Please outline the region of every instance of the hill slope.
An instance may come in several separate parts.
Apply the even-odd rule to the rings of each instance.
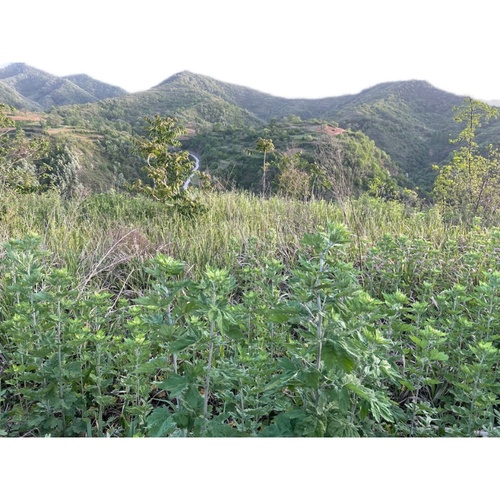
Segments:
[[[453,120],[454,108],[463,102],[463,98],[436,88],[424,81],[417,80],[383,83],[356,94],[319,99],[288,99],[271,95],[242,86],[222,82],[210,77],[185,71],[171,76],[150,90],[127,95],[122,89],[98,82],[85,75],[74,75],[64,78],[59,78],[22,64],[14,64],[0,71],[0,99],[17,106],[22,105],[28,109],[37,109],[55,106],[48,117],[50,122],[96,130],[117,130],[129,133],[143,133],[145,115],[176,115],[191,132],[206,134],[212,131],[237,129],[246,130],[251,134],[258,130],[270,133],[274,127],[261,128],[267,124],[279,121],[295,115],[303,120],[318,120],[356,131],[361,131],[374,141],[376,146],[390,155],[410,181],[427,191],[431,189],[435,175],[432,165],[445,162],[453,148],[448,139],[456,136],[460,127]],[[500,135],[500,123],[494,122],[480,130],[477,138],[484,143],[498,142]]]
[[[314,99],[289,99],[275,96],[239,85],[222,82],[210,77],[185,71],[174,75],[164,81],[154,88],[166,92],[170,92],[174,90],[180,94],[180,91],[189,89],[192,93],[216,96],[225,102],[245,110],[264,122],[274,119],[281,119],[294,113],[304,119],[314,118],[321,114],[321,111],[328,108],[331,101],[336,101],[340,98]]]
[[[25,107],[33,109],[34,105],[40,109],[47,109],[53,106],[60,106],[74,104],[81,104],[98,101],[107,97],[114,97],[126,95],[125,91],[116,87],[95,80],[85,75],[74,75],[62,78],[32,67],[22,63],[14,63],[0,70],[0,82],[14,91],[26,100]]]
[[[26,98],[9,85],[1,80],[0,81],[0,103],[6,104],[15,108],[20,109],[31,111],[36,111],[41,110],[41,106],[35,102],[31,101],[32,100]]]
[[[97,99],[100,100],[117,97],[127,96],[128,92],[119,87],[104,83],[85,74],[79,74],[75,75],[70,75],[63,78],[70,81]]]
[[[449,139],[457,134],[458,128],[453,119],[453,108],[461,104],[464,98],[439,90],[426,82],[417,80],[381,84],[366,90],[351,98],[336,109],[326,112],[323,118],[335,118],[342,127],[362,131],[376,142],[378,147],[389,153],[393,159],[402,167],[412,181],[427,189],[431,187],[435,175],[431,166],[445,160],[452,149]]]
[[[236,85],[224,83],[205,76],[184,72],[165,80],[159,87],[165,90],[179,87],[202,90],[243,109],[263,121],[280,120],[291,115],[299,116],[302,120],[315,119],[337,124],[343,128],[362,132],[371,138],[379,148],[388,153],[406,174],[411,182],[427,191],[431,189],[436,174],[431,165],[443,163],[454,148],[449,139],[457,136],[461,126],[454,121],[454,108],[460,105],[465,98],[439,89],[425,81],[417,80],[383,83],[365,90],[358,94],[318,99],[287,99],[274,96]],[[500,141],[500,123],[496,121],[482,128],[477,137],[485,143]],[[187,100],[184,105],[188,109],[190,105]]]

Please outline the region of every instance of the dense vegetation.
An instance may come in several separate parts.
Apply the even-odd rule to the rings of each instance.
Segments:
[[[187,220],[157,201],[114,194],[93,195],[84,200],[64,201],[56,194],[2,197],[3,257],[1,263],[1,427],[5,435],[127,436],[131,435],[256,436],[420,436],[497,434],[497,400],[499,387],[496,375],[499,286],[498,259],[499,232],[495,229],[450,227],[439,210],[412,211],[400,203],[361,198],[343,213],[334,204],[260,198],[232,193],[205,196],[206,213]]]
[[[176,117],[150,116],[140,137],[129,113],[141,96],[126,96],[131,107],[121,107],[116,100],[54,109],[49,115],[32,115],[0,106],[0,436],[394,436],[498,436],[500,383],[498,376],[500,312],[498,152],[492,126],[498,110],[468,98],[455,111],[454,142],[448,145],[447,161],[437,165],[427,199],[420,198],[398,162],[361,130],[375,126],[368,120],[358,131],[341,129],[337,123],[290,113],[293,102],[266,97],[265,107],[250,90],[185,73],[161,84],[153,94],[201,95],[198,108],[172,110]],[[422,149],[429,131],[417,120],[398,121],[399,93],[418,95],[404,106],[408,117],[436,113],[443,122],[447,111],[428,107],[435,90],[422,97],[420,83],[379,88],[337,101],[338,116],[350,106],[396,124],[395,137],[404,129]],[[248,108],[268,107],[278,101],[287,114],[264,121]],[[196,179],[186,146],[200,156],[206,171]],[[80,76],[72,80],[91,89],[100,87]],[[189,114],[192,130],[180,126]]]

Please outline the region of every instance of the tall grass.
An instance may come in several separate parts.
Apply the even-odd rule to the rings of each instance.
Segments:
[[[451,225],[438,207],[418,211],[402,204],[363,197],[340,206],[322,201],[299,202],[278,198],[266,199],[236,192],[204,195],[205,212],[192,217],[183,216],[172,208],[144,198],[108,193],[67,201],[54,194],[22,195],[7,193],[0,199],[0,340],[1,348],[0,435],[187,435],[277,435],[473,435],[479,431],[498,435],[497,419],[493,419],[500,387],[497,377],[500,273],[500,231],[494,227]]]
[[[475,236],[463,226],[451,226],[445,220],[439,208],[435,207],[420,211],[409,208],[399,202],[387,202],[365,197],[341,207],[323,200],[302,202],[276,197],[267,199],[240,192],[204,194],[202,201],[207,210],[202,214],[189,219],[167,206],[145,198],[114,193],[98,194],[75,200],[64,200],[54,193],[39,195],[5,193],[0,202],[0,238],[2,242],[34,233],[41,235],[43,246],[52,252],[58,262],[80,277],[86,283],[91,281],[105,288],[133,288],[142,284],[141,264],[146,258],[161,252],[188,263],[191,276],[198,277],[207,264],[230,269],[242,266],[249,251],[261,257],[274,257],[286,263],[294,260],[300,240],[305,233],[315,232],[330,222],[343,222],[355,237],[347,251],[349,258],[360,265],[374,247],[388,235],[394,239],[403,236],[426,241],[430,248],[439,250],[450,240],[466,243]]]

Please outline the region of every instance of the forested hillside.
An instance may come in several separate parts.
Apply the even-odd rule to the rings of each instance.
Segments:
[[[423,193],[430,193],[436,174],[433,165],[445,162],[453,149],[449,139],[457,134],[458,127],[453,121],[453,110],[464,98],[440,90],[423,81],[383,83],[358,94],[320,99],[286,99],[259,92],[246,87],[222,82],[206,76],[185,72],[174,75],[149,90],[126,95],[125,91],[95,80],[85,75],[76,75],[59,78],[23,64],[14,64],[0,70],[0,100],[19,109],[51,111],[40,119],[51,127],[72,127],[99,133],[105,131],[107,136],[120,134],[119,144],[127,140],[127,135],[144,134],[144,117],[156,114],[163,116],[176,116],[191,134],[202,134],[212,145],[222,130],[241,130],[238,136],[246,138],[230,153],[226,143],[218,154],[239,157],[243,143],[264,129],[274,128],[273,132],[277,132],[276,122],[285,123],[290,118],[297,117],[304,121],[311,120],[349,130],[362,132],[375,142],[376,146],[387,154],[406,177],[406,184],[418,188]],[[121,172],[128,175],[137,167],[137,161],[128,162],[128,155],[108,157],[110,151],[115,150],[115,145],[109,145],[101,152],[108,170],[119,169],[116,164],[125,165]],[[487,145],[496,141],[500,130],[497,122],[491,122],[478,133],[479,143]],[[213,172],[224,169],[225,159],[222,166],[207,165]],[[240,186],[247,187],[256,183],[255,177],[252,182],[245,182]]]
[[[62,85],[61,80],[23,65],[13,65],[3,70],[1,82],[10,86],[4,93],[4,103],[20,105],[25,98],[24,108],[40,110],[44,103],[59,104],[77,104],[86,101],[90,104],[52,108],[47,118],[48,124],[77,127],[93,130],[116,130],[133,134],[143,134],[145,115],[177,116],[191,132],[206,134],[215,129],[215,136],[222,130],[240,129],[244,131],[266,126],[274,121],[296,116],[303,120],[316,120],[346,129],[363,132],[382,150],[387,153],[407,177],[409,183],[426,193],[430,191],[436,175],[431,165],[443,163],[452,151],[449,140],[458,130],[453,121],[453,108],[462,102],[463,98],[440,90],[423,81],[394,82],[381,84],[357,94],[320,99],[286,99],[259,92],[245,87],[218,81],[212,78],[188,72],[176,74],[149,90],[128,95],[115,88],[98,83],[82,75],[67,77]],[[482,129],[478,137],[481,143],[490,144],[498,134],[498,123],[493,123]],[[69,92],[69,82],[79,88]],[[38,89],[34,94],[29,87]],[[103,97],[115,97],[110,100]]]
[[[54,106],[61,106],[69,104],[79,104],[97,101],[109,97],[123,96],[127,92],[116,87],[96,81],[85,75],[77,75],[60,78],[22,63],[16,63],[0,69],[0,82],[23,97],[23,104],[20,108],[47,110]],[[12,102],[4,100],[5,104],[16,105]]]

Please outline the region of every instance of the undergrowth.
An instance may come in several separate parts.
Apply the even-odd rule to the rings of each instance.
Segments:
[[[188,219],[151,200],[108,193],[70,201],[51,195],[5,195],[0,202],[0,234],[3,241],[0,277],[0,432],[6,436],[450,436],[498,435],[498,364],[500,232],[494,228],[450,226],[436,207],[420,212],[398,203],[363,198],[341,209],[322,201],[302,203],[276,198],[266,200],[239,193],[205,194],[206,213]]]

